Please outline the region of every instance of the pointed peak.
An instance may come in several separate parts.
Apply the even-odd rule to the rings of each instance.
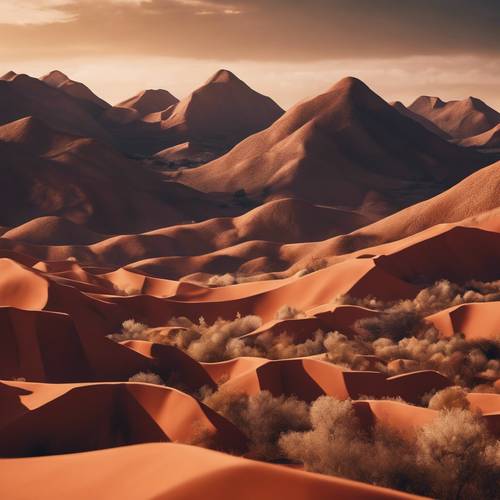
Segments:
[[[484,108],[486,105],[483,101],[475,97],[471,96],[469,96],[466,100],[465,98],[465,103],[469,106],[476,109]]]
[[[17,75],[17,73],[11,70],[12,71],[9,71],[2,76],[1,75],[0,80],[10,81],[10,80],[14,79]]]
[[[338,92],[349,93],[349,94],[354,92],[359,93],[359,92],[366,93],[373,93],[369,87],[362,81],[355,77],[349,76],[344,78],[343,78],[333,85],[329,90],[329,92],[335,91]]]
[[[389,104],[396,109],[406,109],[406,106],[400,101],[393,101],[389,103]]]
[[[434,96],[419,96],[410,106],[410,110],[412,106],[414,106],[425,105],[431,107],[433,109],[437,109],[442,107],[446,105],[447,104],[438,97]]]
[[[40,80],[44,81],[46,83],[51,86],[57,87],[64,83],[65,82],[70,81],[69,77],[62,72],[58,70],[54,70],[49,73],[41,77]]]
[[[241,81],[235,74],[228,70],[224,69],[219,69],[205,84],[216,83],[227,83],[236,82],[240,83]]]

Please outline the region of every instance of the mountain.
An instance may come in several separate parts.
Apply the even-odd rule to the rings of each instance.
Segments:
[[[170,116],[162,121],[162,128],[174,134],[178,139],[177,143],[192,142],[228,149],[248,136],[266,128],[279,118],[284,112],[273,100],[256,92],[228,70],[220,70],[203,85],[178,103],[171,111]]]
[[[404,115],[414,120],[424,127],[428,130],[434,133],[440,137],[447,140],[451,139],[451,136],[442,130],[429,120],[407,108],[403,103],[399,101],[389,103],[397,110]]]
[[[96,112],[98,106],[94,103],[80,97],[76,97],[59,88],[54,87],[36,78],[23,74],[15,74],[11,72],[0,79],[0,124],[5,124],[23,118],[31,116],[38,118],[52,128],[64,133],[99,139],[104,142],[113,143],[113,139],[110,134],[100,122],[98,116],[102,110]]]
[[[101,111],[110,107],[110,105],[91,91],[88,87],[81,83],[72,80],[66,75],[58,70],[54,70],[39,79],[53,88],[57,88],[62,90],[69,95],[76,98],[93,104]]]
[[[457,100],[445,102],[437,97],[421,96],[414,101],[408,108],[411,111],[423,117],[432,122],[438,127],[448,133],[452,138],[461,139],[477,135],[487,131],[500,123],[500,114],[481,100],[474,97],[470,97],[461,101]]]
[[[315,203],[357,210],[371,217],[381,217],[435,194],[456,182],[487,162],[483,156],[448,143],[396,110],[374,93],[362,82],[354,78],[345,78],[323,94],[295,106],[267,129],[246,139],[220,158],[200,167],[183,171],[178,180],[205,192],[243,193],[254,199],[297,197]]]
[[[158,113],[168,108],[173,105],[177,104],[179,100],[167,91],[162,89],[151,90],[145,90],[130,98],[114,106],[116,108],[125,108],[137,111],[137,118],[143,118],[147,115],[154,113]]]

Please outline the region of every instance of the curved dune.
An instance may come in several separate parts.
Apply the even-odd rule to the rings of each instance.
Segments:
[[[467,339],[473,340],[484,339],[495,339],[500,337],[500,302],[489,302],[485,303],[470,303],[452,307],[427,317],[428,321],[432,322],[443,335],[450,336],[457,332],[463,333]]]
[[[328,500],[334,497],[350,500],[366,499],[371,500],[416,499],[420,497],[344,479],[299,471],[277,465],[266,464],[180,444],[147,444],[100,451],[41,458],[1,460],[0,473],[2,488],[6,495],[15,495],[21,500],[32,498],[35,488],[19,488],[17,477],[20,473],[29,476],[33,485],[44,483],[45,487],[40,490],[36,488],[36,496],[42,500],[53,499],[65,491],[72,491],[75,499],[83,499],[93,496],[107,497],[116,495],[123,499],[162,498],[175,498],[179,500],[189,500],[199,497],[201,491],[204,498],[215,498],[232,500],[236,496],[243,499],[259,498],[265,500],[272,500],[279,494],[291,500],[300,500],[310,497],[320,500]],[[78,493],[75,492],[74,470],[79,470]]]
[[[59,384],[55,387],[24,382],[1,382],[8,388],[16,390],[20,403],[24,408],[23,413],[15,416],[0,427],[0,455],[4,457],[30,456],[39,454],[50,455],[86,451],[138,443],[165,441],[189,443],[200,439],[213,440],[216,447],[230,451],[244,451],[246,442],[244,435],[228,421],[189,395],[173,389],[150,384],[130,383]]]

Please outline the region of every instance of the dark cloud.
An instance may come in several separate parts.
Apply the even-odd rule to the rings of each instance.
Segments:
[[[347,58],[401,57],[415,55],[448,55],[466,54],[499,56],[500,52],[498,29],[500,25],[500,0],[233,0],[155,0],[139,3],[112,0],[97,2],[85,0],[73,3],[58,8],[76,17],[71,22],[21,26],[4,25],[0,31],[0,39],[5,53],[38,55],[141,54],[212,59],[229,59],[300,61]]]

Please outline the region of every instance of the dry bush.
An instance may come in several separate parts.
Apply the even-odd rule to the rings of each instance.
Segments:
[[[137,382],[148,383],[158,385],[166,385],[160,376],[154,373],[150,372],[139,372],[129,378],[129,382]]]
[[[309,412],[307,404],[293,397],[288,397],[283,396],[275,397],[268,391],[263,391],[254,396],[238,393],[233,393],[222,387],[216,392],[205,391],[203,395],[203,402],[236,425],[250,440],[248,456],[255,459],[272,460],[279,458],[282,454],[278,446],[278,441],[281,434],[290,431],[302,431],[310,428],[309,417]]]
[[[462,388],[458,386],[451,386],[435,393],[429,400],[428,407],[435,410],[445,410],[460,409],[465,410],[470,408],[470,403],[467,397],[467,392]]]
[[[179,326],[180,328],[176,330],[169,340],[170,345],[174,345],[183,350],[196,360],[208,362],[219,361],[233,358],[233,344],[231,341],[249,333],[261,326],[262,320],[257,316],[248,316],[242,317],[239,315],[232,321],[219,319],[211,325],[207,325],[201,317],[197,325],[186,318],[174,318],[169,321],[168,326]]]
[[[129,319],[123,323],[122,333],[109,335],[111,339],[118,342],[128,340],[144,340],[167,345],[172,345],[182,350],[198,361],[212,362],[225,360],[244,356],[265,357],[269,359],[280,359],[315,355],[324,352],[324,343],[325,335],[319,330],[310,338],[301,343],[294,343],[293,338],[285,332],[279,335],[274,335],[270,332],[266,332],[258,336],[245,339],[239,338],[260,327],[262,322],[258,316],[247,316],[243,317],[239,315],[232,321],[219,319],[211,325],[207,325],[202,317],[197,324],[184,317],[172,318],[168,323],[167,328],[150,328],[146,325]]]
[[[310,411],[312,430],[285,434],[278,441],[287,458],[303,463],[307,470],[397,488],[416,489],[419,477],[413,466],[415,462],[410,445],[400,436],[386,429],[378,428],[371,435],[362,428],[350,401],[341,401],[325,396],[317,399],[312,405]]]
[[[475,280],[468,281],[463,285],[459,285],[446,280],[440,280],[434,284],[420,291],[415,298],[401,301],[383,301],[371,296],[359,299],[346,295],[338,297],[336,301],[339,304],[346,304],[357,305],[388,313],[417,313],[421,318],[447,308],[465,303],[480,302],[488,302],[500,300],[500,280],[491,282],[483,282]]]
[[[288,305],[284,305],[276,312],[275,317],[277,320],[281,320],[301,318],[307,316],[303,312],[299,310],[294,307]]]
[[[108,335],[108,339],[109,338],[117,342],[129,340],[148,340],[153,341],[148,333],[149,327],[142,323],[138,322],[133,319],[129,319],[122,323],[122,329],[121,333],[114,334]]]
[[[478,499],[495,498],[500,471],[500,444],[488,432],[483,422],[476,416],[465,410],[457,409],[443,412],[432,422],[418,431],[412,440],[403,436],[393,429],[379,424],[370,432],[365,431],[357,418],[350,401],[338,401],[328,397],[321,397],[312,404],[310,411],[312,429],[301,432],[291,432],[280,436],[279,445],[288,458],[304,463],[306,470],[344,477],[402,490],[413,493],[447,499]]]
[[[227,273],[223,275],[215,275],[211,276],[209,280],[207,281],[207,285],[211,287],[221,287],[226,286],[233,285],[237,283],[237,279],[232,273]]]
[[[376,356],[383,362],[377,366],[380,371],[393,375],[418,370],[436,370],[449,378],[454,384],[470,388],[485,382],[493,382],[500,377],[500,364],[498,360],[500,353],[500,340],[467,341],[461,333],[448,338],[439,338],[439,333],[434,327],[428,327],[418,335],[396,341],[390,338],[382,337],[372,340],[363,335],[359,335],[349,338],[337,332],[330,334],[325,337],[324,345],[327,351],[327,357],[331,362],[349,367],[353,369],[366,369],[366,362],[359,356],[368,355]]]
[[[395,340],[399,340],[405,337],[415,336],[425,328],[425,323],[422,317],[416,311],[395,311],[393,312],[385,312],[378,316],[364,318],[357,321],[355,326],[359,333],[364,335],[368,335],[372,338],[387,337]]]
[[[483,421],[477,416],[467,411],[459,409],[454,409],[441,413],[439,418],[421,429],[417,434],[416,444],[417,454],[417,465],[428,478],[428,488],[427,495],[444,499],[489,499],[498,498],[498,486],[500,482],[500,442],[496,440],[489,434]]]

